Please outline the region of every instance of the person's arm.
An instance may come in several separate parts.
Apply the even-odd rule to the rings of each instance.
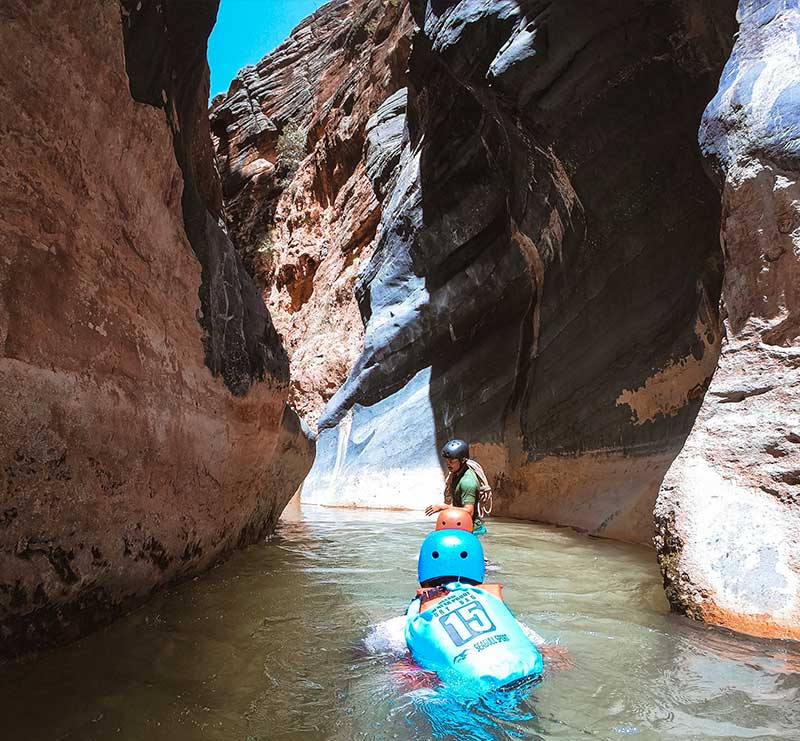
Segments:
[[[450,473],[448,473],[445,482],[444,494],[443,495],[444,503],[437,503],[427,506],[424,513],[428,516],[435,514],[445,509],[452,507],[452,498],[451,485],[452,477]]]
[[[549,642],[543,637],[524,623],[518,621],[523,631],[539,651],[550,667],[555,670],[568,669],[573,666],[573,661],[570,653],[568,649],[565,645],[554,642]]]
[[[437,513],[449,507],[449,505],[441,503],[436,503],[428,506],[425,510],[425,514],[429,516]]]
[[[537,647],[543,657],[547,662],[548,666],[555,670],[563,670],[572,668],[574,664],[571,653],[565,644],[547,642]]]
[[[532,629],[524,623],[520,621],[518,621],[521,628],[526,635],[537,648],[541,648],[547,643],[545,638]]]

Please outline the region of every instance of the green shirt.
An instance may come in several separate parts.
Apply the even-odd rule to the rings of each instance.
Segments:
[[[468,505],[473,505],[473,530],[478,530],[484,525],[478,514],[478,504],[480,485],[476,475],[468,466],[453,490],[453,505],[457,507],[462,507]]]

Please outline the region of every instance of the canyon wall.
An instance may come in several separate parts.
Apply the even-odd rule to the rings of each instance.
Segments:
[[[654,503],[661,480],[687,437],[715,368],[721,339],[718,303],[722,278],[718,196],[704,171],[696,142],[701,113],[714,93],[735,32],[735,4],[729,0],[653,2],[520,1],[433,3],[411,0],[416,25],[408,77],[407,127],[396,184],[384,204],[377,245],[354,286],[366,327],[363,350],[350,375],[320,417],[316,461],[302,492],[306,501],[415,507],[440,497],[439,446],[452,435],[468,439],[496,485],[495,513],[576,526],[595,534],[649,543]]]
[[[290,356],[292,404],[313,429],[325,404],[345,380],[363,345],[363,325],[353,291],[357,273],[373,252],[381,215],[381,204],[399,154],[401,129],[383,116],[372,120],[382,102],[403,87],[412,25],[407,5],[393,0],[333,0],[300,24],[285,42],[258,63],[241,70],[225,95],[216,96],[209,115],[231,237],[267,301],[276,327]]]
[[[737,14],[733,0],[589,3],[582,1],[413,2],[413,52],[407,61],[411,23],[404,3],[334,1],[303,23],[278,50],[239,76],[212,108],[212,128],[234,242],[275,312],[277,326],[290,348],[294,400],[312,425],[318,425],[317,460],[303,487],[303,501],[345,506],[419,507],[440,497],[439,447],[451,435],[467,438],[495,484],[495,513],[576,526],[595,534],[647,543],[653,533],[672,608],[691,616],[758,635],[797,637],[800,584],[798,344],[798,37],[797,6],[786,0],[742,0]]]
[[[796,2],[742,1],[739,7],[739,35],[716,94],[704,113],[699,141],[711,175],[718,184],[722,195],[721,239],[725,262],[722,302],[726,334],[718,367],[690,437],[663,483],[656,511],[658,552],[668,596],[675,609],[694,618],[761,636],[800,638],[800,10]]]
[[[222,200],[213,165],[206,110],[208,75],[204,49],[218,9],[215,0],[190,2],[10,1],[0,7],[0,104],[4,113],[0,129],[0,375],[0,655],[15,655],[73,638],[137,605],[160,586],[207,568],[234,548],[253,541],[268,531],[310,466],[314,448],[288,406],[288,362],[265,307],[219,222]]]

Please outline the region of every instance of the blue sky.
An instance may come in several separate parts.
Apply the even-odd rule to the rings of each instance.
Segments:
[[[270,51],[277,47],[302,20],[324,4],[325,0],[221,0],[217,21],[209,39],[208,58],[211,74],[210,98],[227,90],[232,79],[241,68],[248,64],[254,64]]]

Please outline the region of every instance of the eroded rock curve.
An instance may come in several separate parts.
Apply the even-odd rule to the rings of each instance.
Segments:
[[[656,513],[658,554],[672,608],[694,618],[759,636],[800,638],[800,298],[800,26],[800,10],[795,2],[739,2],[739,36],[722,76],[718,91],[704,113],[699,142],[722,195],[721,240],[725,257],[725,274],[722,291],[726,335],[717,370],[687,444],[669,471],[660,492]]]
[[[497,513],[571,525],[599,534],[646,543],[651,538],[653,506],[662,477],[686,438],[716,364],[720,338],[718,303],[722,268],[718,240],[718,204],[696,148],[696,126],[731,48],[735,3],[722,1],[645,4],[637,2],[416,2],[410,3],[417,26],[409,72],[408,141],[395,187],[383,209],[381,233],[372,259],[362,270],[356,290],[367,325],[362,356],[320,420],[317,458],[303,495],[317,501],[415,507],[437,496],[441,483],[437,451],[443,440],[455,435],[469,439],[495,481]]]

